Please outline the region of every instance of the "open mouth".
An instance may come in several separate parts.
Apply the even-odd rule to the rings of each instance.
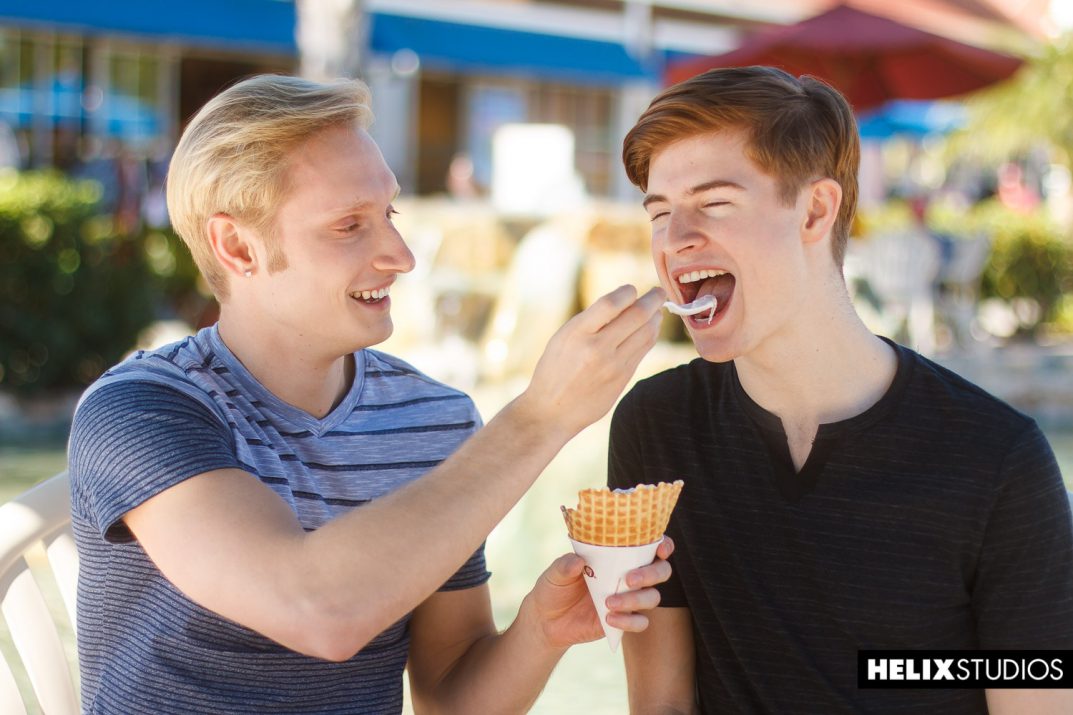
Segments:
[[[679,275],[676,280],[677,286],[683,303],[690,303],[710,294],[717,302],[715,314],[710,320],[707,312],[683,318],[688,324],[697,328],[702,328],[712,324],[725,312],[730,305],[736,284],[736,279],[731,273],[718,269],[704,269]]]
[[[360,303],[371,305],[381,304],[387,300],[390,292],[390,287],[385,287],[380,289],[368,291],[357,291],[350,294],[350,297]]]

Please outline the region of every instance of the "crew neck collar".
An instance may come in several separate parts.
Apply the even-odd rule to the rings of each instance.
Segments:
[[[856,415],[831,423],[823,423],[819,425],[816,438],[834,437],[866,428],[880,419],[901,401],[907,384],[912,373],[914,363],[911,352],[906,348],[883,336],[878,336],[895,351],[897,362],[896,372],[891,384],[878,401]],[[763,429],[786,435],[780,418],[757,403],[749,396],[742,385],[735,365],[731,362],[730,377],[732,391],[740,405],[754,422]]]
[[[353,354],[354,366],[353,379],[347,393],[337,406],[321,419],[281,399],[265,387],[230,350],[221,337],[218,322],[209,330],[209,343],[214,354],[230,371],[243,390],[255,405],[258,401],[264,407],[296,426],[307,430],[319,436],[329,432],[340,424],[352,413],[360,398],[364,383],[365,363],[365,351],[361,350]]]

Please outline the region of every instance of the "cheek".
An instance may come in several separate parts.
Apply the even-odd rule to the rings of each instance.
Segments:
[[[665,289],[668,286],[669,280],[667,273],[662,246],[662,242],[656,234],[653,234],[650,244],[650,255],[658,276]]]

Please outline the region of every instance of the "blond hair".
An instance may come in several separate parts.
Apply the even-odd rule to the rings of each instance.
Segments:
[[[666,89],[651,102],[624,140],[623,161],[629,179],[643,190],[647,190],[649,166],[653,155],[673,142],[705,133],[729,129],[744,129],[748,134],[747,155],[765,172],[777,180],[782,201],[791,206],[805,182],[821,176],[839,182],[843,196],[832,232],[832,252],[836,265],[842,265],[857,202],[860,143],[853,112],[845,98],[831,86],[810,76],[795,77],[774,67],[756,67],[713,69]]]
[[[172,225],[188,246],[195,262],[219,301],[228,298],[227,273],[214,257],[207,230],[209,218],[222,212],[255,229],[262,236],[268,251],[270,272],[286,268],[286,261],[273,230],[276,209],[286,190],[285,172],[288,155],[297,145],[329,127],[353,122],[366,129],[372,122],[369,89],[359,80],[339,80],[328,83],[319,83],[295,77],[276,75],[260,75],[237,83],[210,100],[191,120],[179,141],[170,164],[167,182],[167,203]]]

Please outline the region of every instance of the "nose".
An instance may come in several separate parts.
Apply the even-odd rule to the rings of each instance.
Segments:
[[[704,234],[689,218],[687,214],[675,211],[670,214],[663,236],[663,249],[666,254],[679,254],[697,248],[707,240]]]
[[[374,267],[385,272],[404,273],[412,271],[415,266],[415,257],[408,247],[405,241],[394,225],[389,222],[382,236],[381,244],[374,262]]]

